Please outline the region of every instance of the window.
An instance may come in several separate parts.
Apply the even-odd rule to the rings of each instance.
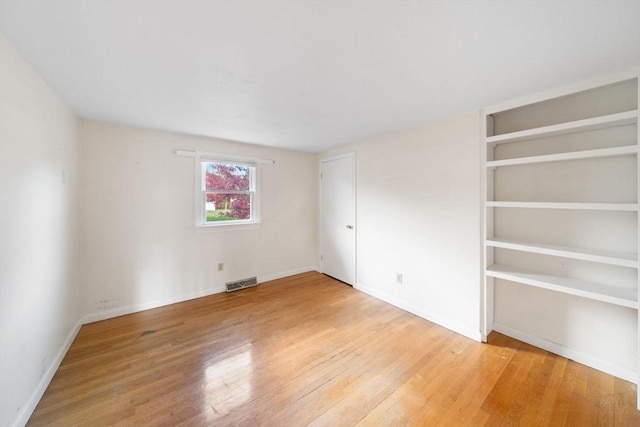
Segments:
[[[214,226],[254,224],[259,223],[257,188],[257,164],[247,162],[200,158],[199,197],[197,203],[197,221],[199,226]]]

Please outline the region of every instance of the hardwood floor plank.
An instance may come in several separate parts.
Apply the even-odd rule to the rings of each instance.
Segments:
[[[389,343],[379,334],[366,336],[361,342],[350,341],[331,354],[339,356],[328,358],[326,366],[316,365],[319,369],[310,368],[301,378],[295,378],[279,391],[280,397],[275,403],[272,396],[263,395],[254,408],[254,416],[249,418],[243,413],[239,419],[228,419],[234,422],[256,424],[262,419],[281,420],[284,424],[294,417],[302,418],[299,422],[304,423],[304,418],[313,419],[315,414],[323,412],[336,399],[340,398],[346,394],[352,382],[362,379],[376,369],[381,369],[392,361],[393,355],[385,352],[385,348]],[[387,330],[392,334],[401,327],[402,323],[398,322]]]
[[[219,294],[83,326],[27,425],[32,426],[114,426],[155,425],[190,426],[360,426],[603,425],[640,426],[640,413],[635,408],[636,386],[494,332],[486,344],[477,343],[360,292],[319,273],[312,272],[281,279],[238,292]]]
[[[418,371],[429,357],[416,350],[425,348],[434,337],[433,335],[426,333],[422,336],[413,338],[408,334],[394,342],[394,347],[391,360],[385,363],[380,370],[374,371],[369,369],[366,376],[354,377],[346,390],[338,390],[340,394],[335,405],[312,422],[310,426],[335,425],[339,423],[346,425],[354,425],[365,417],[384,400],[401,384],[405,382]],[[423,323],[420,319],[418,323]]]
[[[434,337],[424,352],[425,356],[418,372],[411,376],[394,390],[388,397],[365,416],[357,425],[394,425],[407,422],[411,416],[423,407],[430,396],[423,391],[430,382],[431,372],[439,372],[435,367],[435,362],[443,360],[442,355],[448,352],[453,345],[452,339],[453,333],[447,334],[438,328],[434,328]]]

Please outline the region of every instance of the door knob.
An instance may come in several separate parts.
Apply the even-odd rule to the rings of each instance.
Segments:
[[[353,229],[353,225],[349,224],[345,226],[347,227],[345,228],[349,229]]]

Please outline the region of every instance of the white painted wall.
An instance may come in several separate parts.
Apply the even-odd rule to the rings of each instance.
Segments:
[[[479,111],[469,113],[408,132],[388,136],[322,153],[320,158],[355,150],[357,159],[357,288],[476,340],[480,340],[480,297],[481,281],[480,248],[481,244]],[[396,283],[396,273],[403,274],[403,284]]]
[[[79,245],[78,160],[77,120],[74,114],[0,35],[0,365],[0,426],[25,423],[37,403],[76,332],[79,315],[78,249]]]
[[[316,268],[318,256],[317,217],[317,159],[315,155],[206,138],[95,122],[82,120],[80,127],[80,138],[82,142],[83,190],[84,219],[83,226],[83,295],[82,310],[89,321],[216,292],[223,292],[225,282],[257,275],[260,281]],[[229,231],[198,231],[194,226],[194,158],[175,156],[175,149],[196,150],[273,159],[276,165],[261,165],[261,226],[257,229]],[[216,265],[224,262],[224,271],[218,273]]]

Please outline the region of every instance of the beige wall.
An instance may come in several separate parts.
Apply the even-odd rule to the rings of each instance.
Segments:
[[[326,157],[349,151],[356,152],[357,179],[357,288],[476,340],[480,340],[481,263],[480,259],[481,235],[479,112],[476,111],[407,132],[391,135],[325,152],[319,157]],[[403,284],[396,283],[396,273],[403,274]]]
[[[317,264],[317,164],[315,155],[152,130],[107,124],[82,120],[81,125],[84,221],[83,226],[83,313],[92,320],[217,292],[223,291],[225,282],[254,276],[264,280],[315,268]],[[195,172],[194,159],[175,155],[175,150],[195,150],[272,159],[275,165],[261,165],[261,226],[256,229],[225,231],[203,231],[195,228],[194,211]],[[217,272],[217,264],[223,262],[223,272]]]
[[[79,239],[79,207],[78,146],[75,115],[32,70],[0,35],[0,317],[0,426],[7,426],[15,422],[24,423],[46,387],[75,332],[79,318],[78,243]]]

